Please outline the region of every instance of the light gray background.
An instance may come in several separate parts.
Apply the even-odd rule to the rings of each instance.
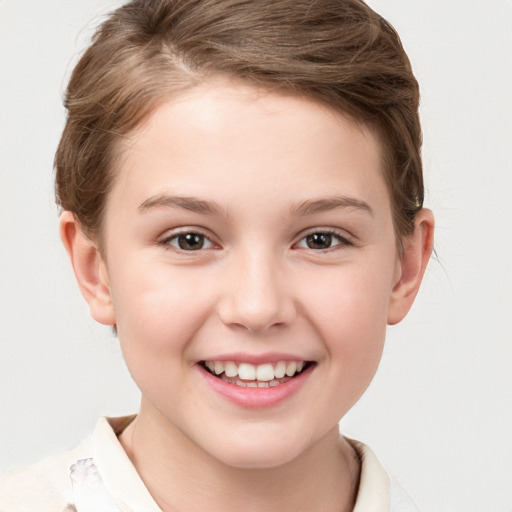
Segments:
[[[512,512],[512,64],[512,2],[508,0],[369,0],[370,5],[387,17],[400,33],[421,85],[427,203],[437,217],[436,245],[440,261],[432,261],[416,305],[404,323],[390,329],[382,365],[369,391],[342,423],[345,433],[369,443],[389,470],[411,494],[424,512]],[[0,0],[1,36],[0,327],[0,471],[73,446],[91,432],[99,414],[118,415],[136,411],[139,396],[122,362],[117,342],[108,329],[93,323],[74,283],[71,270],[57,236],[57,211],[52,202],[52,158],[65,118],[60,98],[70,69],[102,14],[120,2],[92,0]]]

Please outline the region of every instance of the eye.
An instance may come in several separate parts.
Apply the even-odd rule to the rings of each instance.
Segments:
[[[182,251],[198,251],[202,249],[209,249],[214,247],[214,243],[201,233],[195,232],[182,232],[169,237],[162,241],[162,245],[170,245]]]
[[[301,248],[306,248],[316,250],[324,250],[332,248],[339,245],[352,245],[351,242],[339,234],[329,231],[319,231],[308,234],[300,240],[296,247]]]

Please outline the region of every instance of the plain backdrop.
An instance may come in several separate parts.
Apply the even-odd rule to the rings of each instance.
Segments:
[[[399,32],[421,85],[427,206],[435,211],[437,223],[436,244],[438,259],[431,261],[423,288],[409,317],[400,325],[389,328],[387,345],[379,371],[366,395],[341,423],[344,432],[369,444],[387,468],[411,494],[423,512],[512,512],[512,2],[508,0],[369,0],[370,5],[387,17]],[[117,341],[108,328],[93,323],[75,284],[69,264],[57,236],[58,211],[53,203],[52,160],[64,120],[62,95],[69,72],[102,15],[120,2],[93,0],[0,0],[1,76],[0,195],[0,472],[71,447],[91,432],[99,415],[120,415],[137,411],[139,394],[122,361]]]

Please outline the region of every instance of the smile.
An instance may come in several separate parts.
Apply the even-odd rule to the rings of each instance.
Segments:
[[[301,361],[279,361],[275,363],[268,363],[256,365],[248,363],[238,363],[231,361],[203,361],[201,364],[209,373],[228,383],[242,387],[263,388],[274,387],[284,383],[297,376],[310,366],[313,362]]]

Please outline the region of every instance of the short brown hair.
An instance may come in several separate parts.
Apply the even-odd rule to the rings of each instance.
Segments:
[[[316,100],[345,113],[374,130],[380,138],[383,149],[383,166],[391,200],[396,235],[399,239],[412,230],[415,216],[423,204],[423,183],[420,151],[422,138],[418,114],[419,89],[406,54],[396,32],[389,23],[359,0],[134,0],[111,13],[96,31],[91,44],[74,69],[66,93],[67,122],[55,157],[57,204],[74,213],[83,230],[92,238],[100,236],[106,198],[114,179],[115,150],[120,136],[124,136],[160,104],[177,94],[212,77],[223,76],[278,91],[282,90]]]

